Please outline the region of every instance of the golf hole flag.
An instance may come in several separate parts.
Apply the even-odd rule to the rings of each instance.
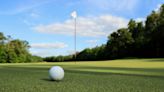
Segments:
[[[77,17],[77,12],[75,11],[74,10],[71,14],[71,15],[75,20]]]

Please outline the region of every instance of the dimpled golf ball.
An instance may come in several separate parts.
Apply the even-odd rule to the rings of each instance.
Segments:
[[[64,71],[62,67],[58,66],[54,66],[50,68],[49,72],[49,76],[51,80],[59,81],[63,79],[64,77]]]

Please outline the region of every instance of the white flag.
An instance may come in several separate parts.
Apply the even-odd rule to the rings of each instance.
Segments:
[[[73,18],[77,18],[77,14],[76,11],[73,11],[71,14],[71,15]]]

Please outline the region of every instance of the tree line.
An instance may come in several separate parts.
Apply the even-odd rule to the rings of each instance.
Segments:
[[[74,55],[65,56],[49,57],[44,58],[45,61],[52,62],[64,61],[79,60],[99,60],[114,59],[131,57],[146,58],[155,58],[164,57],[164,4],[163,4],[160,9],[159,11],[152,11],[152,13],[151,14],[147,16],[146,20],[143,22],[136,22],[135,20],[131,19],[128,24],[128,27],[119,29],[108,36],[108,40],[107,43],[100,46],[97,46],[93,48],[87,48],[82,51],[77,53],[77,55],[76,60],[74,56]]]
[[[42,58],[37,56],[32,56],[29,52],[28,50],[30,47],[27,41],[23,41],[18,39],[12,39],[11,36],[7,36],[6,38],[2,32],[0,32],[0,63],[15,63],[30,62],[37,62],[42,61]]]

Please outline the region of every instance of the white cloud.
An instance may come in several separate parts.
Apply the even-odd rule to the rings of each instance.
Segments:
[[[29,52],[33,55],[41,56],[42,57],[46,57],[48,54],[49,56],[51,52],[47,51],[31,51]]]
[[[163,4],[158,4],[156,8],[155,9],[156,12],[159,12],[160,8],[162,5]]]
[[[127,26],[128,20],[124,18],[110,15],[101,15],[103,16],[93,17],[79,17],[77,20],[77,35],[81,36],[96,37],[106,36],[120,28],[125,27]],[[74,33],[74,21],[71,19],[69,19],[67,20],[62,23],[54,23],[46,25],[40,25],[36,26],[33,28],[34,30],[39,32],[46,33],[68,35],[73,35]]]
[[[58,43],[37,43],[31,44],[32,49],[33,48],[42,49],[58,49],[68,47],[68,45],[64,43],[60,42],[56,42]]]
[[[35,55],[43,57],[52,56],[56,56],[60,54],[61,53],[57,54],[59,53],[55,53],[55,51],[43,50],[33,50],[29,52],[33,55]]]
[[[146,18],[136,18],[135,21],[138,22],[145,22]]]

